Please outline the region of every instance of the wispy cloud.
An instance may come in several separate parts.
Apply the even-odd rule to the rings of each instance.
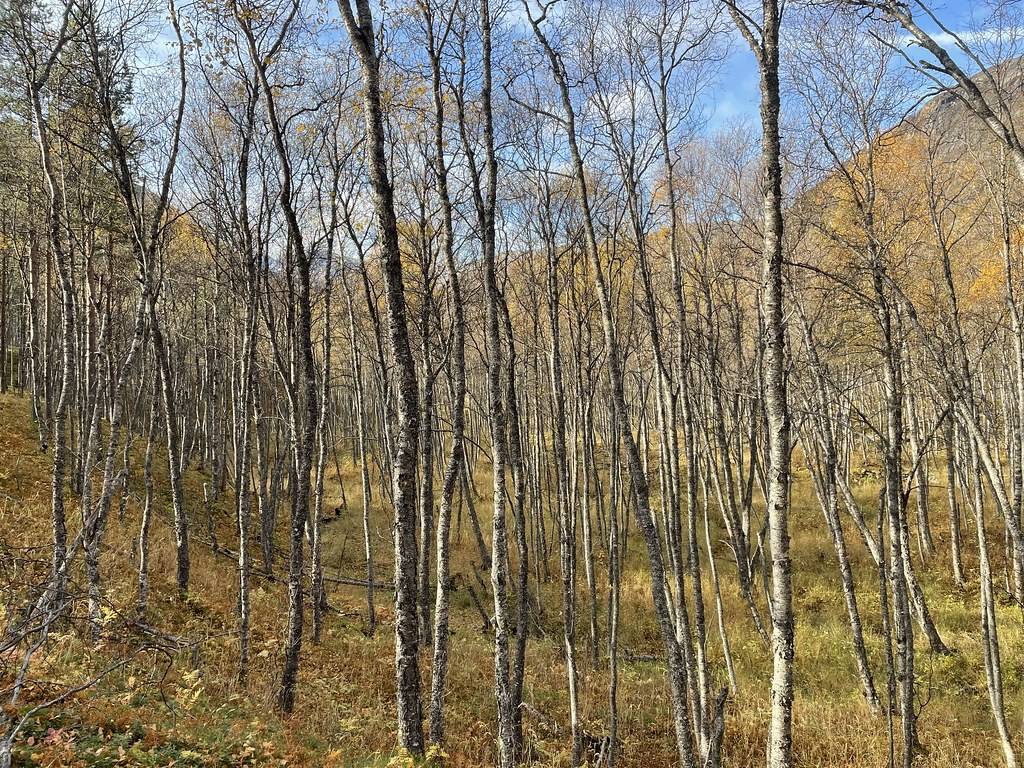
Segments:
[[[967,29],[959,31],[945,32],[938,32],[930,35],[936,42],[945,47],[955,47],[962,43],[966,45],[978,45],[1024,43],[1024,27],[1015,26],[1011,27],[993,27],[982,29]],[[916,45],[917,41],[913,36],[907,35],[902,40],[907,45]]]

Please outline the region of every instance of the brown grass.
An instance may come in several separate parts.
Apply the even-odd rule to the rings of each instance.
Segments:
[[[253,669],[244,691],[236,684],[235,577],[234,561],[209,550],[201,504],[202,475],[194,468],[185,479],[194,540],[191,596],[184,604],[175,596],[173,547],[163,466],[157,458],[158,509],[152,535],[151,608],[146,620],[169,633],[199,639],[196,652],[178,654],[170,668],[147,658],[31,726],[19,741],[18,760],[31,765],[388,765],[395,748],[392,611],[389,593],[378,593],[379,627],[374,637],[365,635],[365,597],[361,588],[332,585],[328,596],[333,608],[322,645],[305,644],[296,712],[286,719],[273,713],[286,597],[280,584],[255,577],[253,597]],[[832,549],[806,477],[799,473],[794,488],[793,536],[797,627],[795,741],[798,766],[883,766],[887,755],[884,719],[872,719],[860,695]],[[996,766],[1002,763],[989,716],[977,625],[977,589],[961,593],[951,584],[946,556],[944,494],[937,488],[932,497],[940,556],[920,571],[941,633],[957,654],[946,658],[931,657],[919,638],[921,766]],[[451,672],[447,703],[448,765],[473,766],[493,764],[494,723],[492,641],[479,631],[479,617],[462,588],[453,597]],[[25,399],[0,397],[0,536],[11,546],[46,544],[49,534],[49,457],[38,453]],[[725,766],[763,765],[769,660],[736,590],[734,569],[722,553],[719,561],[730,637],[741,689],[728,708]],[[525,698],[546,720],[526,718],[526,727],[536,765],[567,765],[567,699],[560,648],[558,584],[540,585],[547,635],[530,637]],[[675,757],[663,667],[652,662],[621,662],[619,698],[622,766],[672,765]],[[623,579],[620,648],[639,654],[658,654],[659,640],[650,607],[650,589],[642,543],[633,536]],[[112,517],[105,542],[103,571],[108,598],[129,611],[135,594],[133,547],[141,500],[141,460],[134,461],[133,496],[123,523]],[[357,468],[345,463],[342,476],[348,508],[326,528],[325,559],[329,573],[362,578],[361,503]],[[592,669],[586,652],[586,599],[581,565],[579,623],[583,720],[587,732],[604,733],[607,708],[607,664]],[[848,536],[857,569],[859,596],[878,686],[884,691],[876,576],[851,525]],[[1004,605],[1000,627],[1010,724],[1020,723],[1022,682],[1020,613]],[[49,654],[50,673],[72,673],[104,659],[113,647],[88,648],[70,633]],[[375,497],[374,521],[378,579],[389,576],[391,554],[389,513]],[[469,576],[475,548],[466,515],[454,550],[453,572]],[[222,498],[214,510],[219,542],[234,546],[230,498]],[[706,588],[709,652],[718,668],[721,654],[709,584]],[[990,539],[998,575],[1004,566],[995,522]],[[340,480],[332,475],[328,489],[330,508],[341,504]],[[607,559],[598,551],[599,596],[604,594]],[[877,489],[867,482],[858,491],[868,505]],[[488,529],[489,501],[476,501]],[[429,653],[422,663],[425,690],[429,683]],[[598,612],[602,633],[607,612],[603,596]],[[484,489],[490,478],[481,470],[477,485]]]

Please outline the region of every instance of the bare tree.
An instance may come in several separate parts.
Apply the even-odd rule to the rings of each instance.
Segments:
[[[783,205],[780,124],[781,102],[779,81],[780,51],[779,39],[783,6],[775,0],[763,0],[758,21],[738,2],[726,0],[726,7],[755,57],[760,73],[762,141],[763,247],[763,303],[765,342],[764,402],[768,433],[767,500],[772,585],[771,596],[773,672],[771,690],[771,719],[768,736],[767,763],[772,768],[784,768],[792,765],[793,660],[795,654],[792,575],[789,526],[790,445],[790,417],[787,399],[786,338],[783,302]]]
[[[423,754],[424,748],[421,715],[417,607],[416,492],[418,426],[418,383],[408,337],[404,281],[392,187],[386,163],[384,126],[381,105],[379,70],[372,13],[367,0],[357,0],[354,7],[349,0],[341,0],[339,6],[352,46],[360,62],[364,83],[363,106],[366,129],[367,166],[373,192],[380,251],[386,288],[389,342],[398,370],[399,414],[393,464],[395,519],[395,584],[396,688],[400,745],[414,755]]]

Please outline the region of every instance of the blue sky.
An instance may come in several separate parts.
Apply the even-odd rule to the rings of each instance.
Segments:
[[[718,81],[703,103],[709,130],[721,129],[735,122],[753,122],[757,120],[759,100],[758,72],[753,56],[742,39],[736,33],[730,54],[723,63]],[[940,20],[949,28],[959,32],[984,21],[987,4],[968,0],[938,0],[929,4]],[[922,25],[931,31],[934,27],[921,19]]]

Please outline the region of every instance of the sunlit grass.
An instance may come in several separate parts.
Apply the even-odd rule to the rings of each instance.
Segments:
[[[284,720],[273,712],[287,599],[281,584],[254,575],[252,672],[244,690],[236,683],[237,641],[235,634],[236,569],[233,558],[209,549],[202,500],[203,476],[194,468],[184,477],[193,533],[191,597],[183,604],[175,595],[173,542],[165,465],[159,451],[154,462],[158,507],[151,538],[151,599],[147,621],[169,634],[199,640],[193,648],[179,652],[168,669],[150,658],[113,676],[60,710],[41,717],[22,735],[18,755],[48,765],[386,765],[395,749],[392,608],[390,591],[377,590],[378,630],[366,635],[365,589],[329,584],[330,612],[321,646],[305,641],[295,714]],[[795,738],[797,763],[802,766],[882,766],[887,754],[885,718],[872,718],[859,690],[834,552],[806,474],[798,471],[793,492],[793,539],[797,628]],[[968,590],[958,590],[950,579],[944,494],[935,489],[931,509],[938,556],[927,565],[915,564],[943,638],[956,652],[948,657],[931,656],[917,631],[922,765],[945,767],[1002,765],[989,714],[980,647],[975,558],[967,555]],[[446,703],[449,765],[486,766],[494,761],[493,639],[480,631],[480,619],[463,583],[476,581],[471,568],[479,560],[465,509],[460,532],[453,529],[453,571],[461,580],[453,598],[450,681]],[[726,548],[716,545],[729,636],[740,688],[728,705],[725,766],[763,765],[770,661],[740,596]],[[38,452],[25,399],[0,397],[0,534],[12,546],[47,543],[50,458]],[[546,721],[524,720],[537,765],[568,765],[569,751],[564,734],[568,707],[561,647],[556,532],[549,524],[552,581],[532,586],[547,609],[539,632],[530,637],[525,697]],[[671,765],[675,759],[665,676],[660,663],[620,660],[619,703],[622,765]],[[329,575],[364,578],[360,471],[340,450],[345,503],[333,468],[328,478],[326,508],[342,512],[325,527],[324,561]],[[607,711],[606,619],[607,555],[595,541],[601,659],[596,669],[589,659],[587,599],[582,564],[579,569],[577,629],[584,729],[602,735]],[[123,522],[112,514],[102,557],[107,598],[129,612],[135,600],[134,543],[142,500],[142,440],[135,441],[131,496]],[[620,651],[638,656],[657,655],[661,645],[652,612],[644,546],[634,533],[623,572]],[[879,693],[886,689],[876,572],[854,527],[846,527],[869,651]],[[1010,724],[1020,723],[1024,670],[1020,611],[1001,603],[999,626]],[[371,509],[378,581],[391,577],[391,522],[385,494],[375,492]],[[90,649],[69,632],[46,660],[54,674],[92,665],[114,649]],[[704,568],[708,650],[719,686],[726,683],[711,586]],[[218,542],[233,549],[236,540],[230,491],[213,505]],[[474,500],[486,538],[490,536],[489,474],[481,467],[476,481],[482,497]],[[1004,578],[1002,533],[994,517],[989,522],[994,575]],[[854,487],[871,520],[877,485],[870,479]],[[964,530],[965,550],[974,552],[973,521]],[[430,653],[421,656],[425,692],[429,686]],[[49,727],[64,735],[46,743]],[[69,504],[69,523],[75,523],[77,508]]]

